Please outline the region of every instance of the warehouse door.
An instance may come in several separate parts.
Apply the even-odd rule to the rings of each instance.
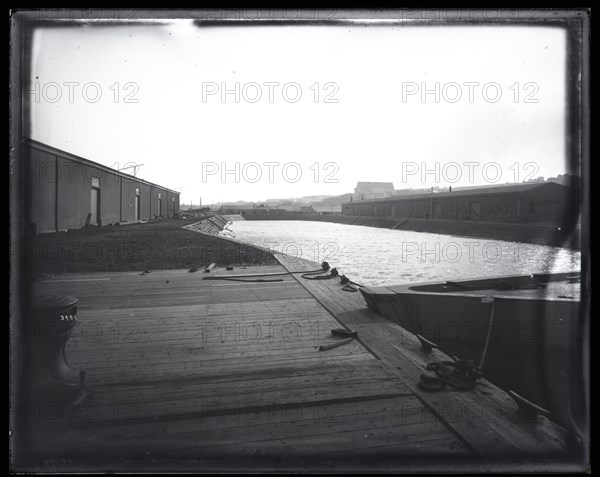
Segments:
[[[135,219],[133,220],[139,221],[140,219],[140,194],[139,189],[136,188],[136,192],[134,206],[134,215]]]
[[[90,211],[91,215],[90,224],[98,225],[100,217],[100,189],[92,187],[91,192],[91,206]]]
[[[140,199],[139,195],[135,197],[135,219],[136,221],[140,220]]]
[[[481,206],[480,202],[476,201],[472,201],[469,205],[469,218],[472,220],[481,220]]]

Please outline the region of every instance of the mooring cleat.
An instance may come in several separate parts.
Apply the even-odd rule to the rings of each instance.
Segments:
[[[535,421],[540,416],[548,417],[552,413],[547,410],[528,400],[514,391],[509,389],[508,393],[511,398],[515,401],[518,407],[519,414],[526,419],[530,421]]]
[[[358,334],[356,331],[352,331],[341,328],[339,329],[332,329],[331,332],[332,335],[346,337],[357,338]]]
[[[437,349],[438,345],[426,339],[426,338],[421,335],[416,335],[421,344],[421,350],[426,353],[431,353],[432,349]]]

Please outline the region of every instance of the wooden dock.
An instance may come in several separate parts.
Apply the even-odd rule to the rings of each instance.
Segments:
[[[537,469],[553,467],[569,451],[565,433],[545,418],[523,421],[509,396],[485,381],[472,390],[425,393],[416,386],[425,363],[446,358],[440,352],[424,353],[415,337],[367,309],[359,293],[343,292],[338,280],[303,280],[299,275],[263,276],[273,282],[252,282],[204,280],[207,276],[229,276],[307,270],[315,264],[278,255],[281,265],[190,273],[186,270],[153,271],[147,274],[127,273],[67,274],[35,283],[35,293],[70,295],[79,298],[78,323],[66,350],[69,363],[86,370],[86,385],[93,393],[93,399],[76,410],[59,404],[40,403],[40,409],[20,414],[32,460],[42,469],[95,470],[111,471],[152,469],[177,470],[291,469],[368,470],[448,469],[448,465],[481,470],[482,463]],[[343,327],[358,331],[358,340],[322,352],[318,348],[344,338],[332,336],[330,330]]]

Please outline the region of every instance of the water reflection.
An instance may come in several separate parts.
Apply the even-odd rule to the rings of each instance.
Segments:
[[[554,272],[580,270],[581,252],[561,248],[521,243],[462,237],[310,221],[236,221],[229,227],[237,239],[317,262],[325,260],[358,283],[371,286],[433,281],[457,280],[487,276]]]

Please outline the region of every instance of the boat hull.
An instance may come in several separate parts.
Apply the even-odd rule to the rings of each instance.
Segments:
[[[475,281],[458,283],[456,287],[440,288],[440,283],[392,287],[363,288],[361,291],[368,307],[412,333],[419,334],[437,344],[447,354],[480,363],[487,340],[488,346],[482,369],[486,377],[502,388],[514,390],[551,411],[557,420],[566,425],[571,424],[574,411],[583,407],[573,390],[582,388],[577,382],[581,375],[581,356],[578,336],[580,303],[578,297],[560,298],[537,291],[506,291],[490,289],[476,289]],[[468,283],[464,290],[459,291],[461,283]],[[480,286],[485,286],[484,280],[479,280]],[[516,277],[510,277],[512,284]],[[558,280],[565,277],[552,277]]]

